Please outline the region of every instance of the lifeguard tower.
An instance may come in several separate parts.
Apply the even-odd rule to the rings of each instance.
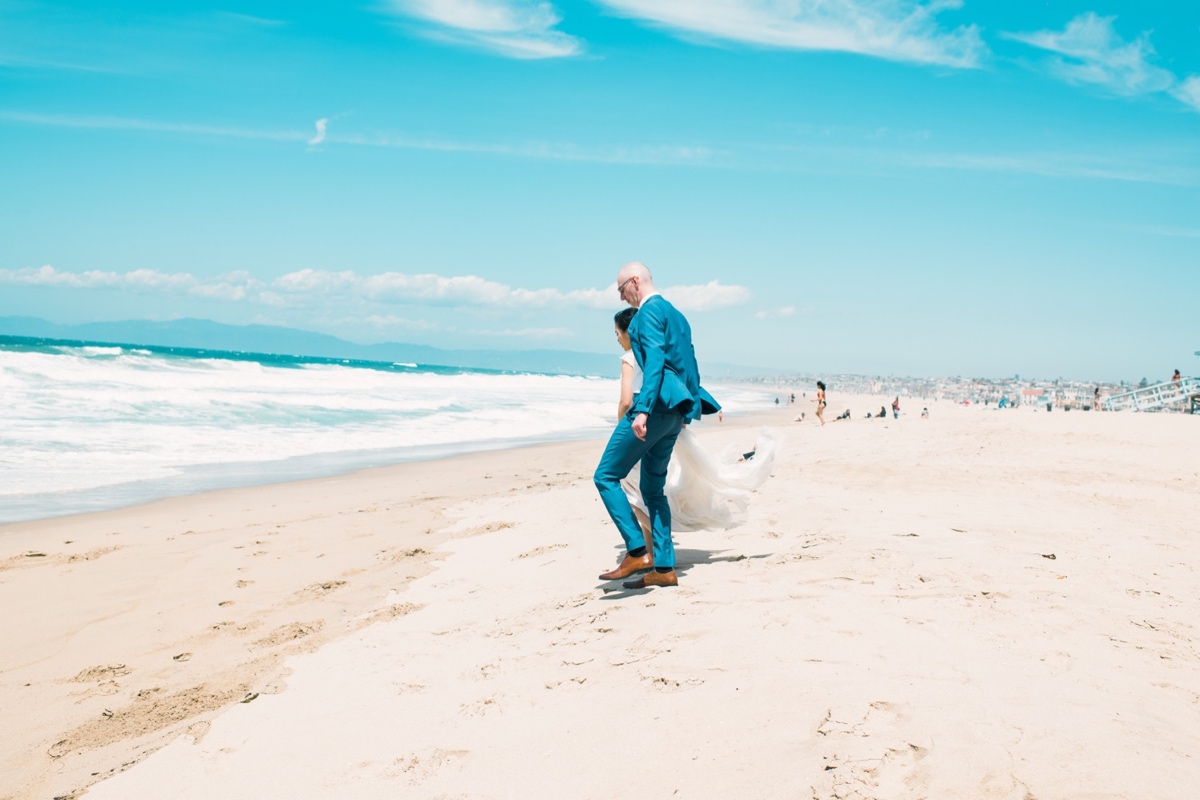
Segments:
[[[1178,382],[1171,380],[1107,397],[1103,401],[1103,406],[1106,411],[1173,411],[1200,414],[1200,377],[1183,377]],[[1200,357],[1200,350],[1195,354]]]

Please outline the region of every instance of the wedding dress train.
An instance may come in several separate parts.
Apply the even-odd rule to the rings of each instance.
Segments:
[[[778,452],[782,437],[778,431],[764,427],[756,441],[753,458],[742,461],[737,459],[742,455],[730,446],[715,458],[700,445],[696,436],[688,427],[684,427],[677,440],[668,469],[665,492],[670,508],[673,531],[689,531],[707,529],[728,529],[738,527],[746,521],[750,492],[764,483],[769,476]],[[639,487],[640,466],[636,466],[622,484],[631,505],[645,513],[646,509]]]

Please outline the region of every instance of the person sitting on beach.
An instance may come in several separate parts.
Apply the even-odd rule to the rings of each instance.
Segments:
[[[876,416],[876,418],[886,418],[886,407],[881,406],[880,412]]]
[[[922,419],[928,419],[929,417],[929,412],[927,407],[926,407],[922,409],[921,416]]]
[[[847,407],[834,421],[838,421],[846,419],[847,420],[851,418],[851,412]]]

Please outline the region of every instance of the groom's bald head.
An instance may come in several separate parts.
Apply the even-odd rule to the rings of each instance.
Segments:
[[[641,262],[634,261],[625,264],[618,273],[617,282],[620,298],[632,306],[638,307],[644,297],[654,291],[653,280],[649,269]]]

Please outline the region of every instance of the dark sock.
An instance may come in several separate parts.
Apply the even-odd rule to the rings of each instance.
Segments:
[[[655,571],[660,574],[664,574],[669,573],[674,571],[674,567],[666,567],[656,566]]]
[[[643,556],[647,553],[647,548],[644,546],[627,551],[630,557],[639,558]]]

